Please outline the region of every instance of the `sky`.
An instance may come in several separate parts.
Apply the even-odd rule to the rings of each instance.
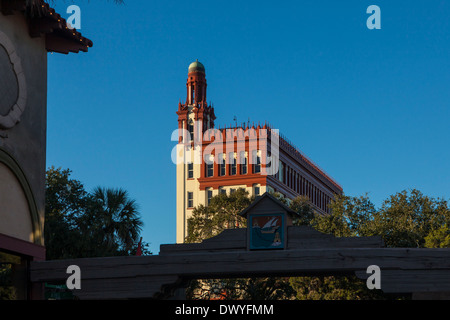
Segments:
[[[187,66],[197,59],[206,67],[207,100],[214,104],[217,126],[230,125],[236,116],[238,122],[269,122],[341,185],[346,195],[355,196],[367,194],[377,207],[393,193],[415,188],[430,196],[449,199],[450,195],[450,87],[450,1],[315,0],[295,1],[156,1],[126,0],[123,6],[107,0],[55,1],[54,8],[67,19],[66,7],[75,3],[81,10],[81,33],[95,43],[88,53],[48,54],[47,165],[72,169],[72,178],[80,180],[89,192],[96,186],[125,188],[138,203],[144,225],[142,236],[154,254],[158,254],[160,244],[176,243],[176,172],[170,156],[176,142],[171,141],[171,134],[177,127],[177,103],[186,99]],[[380,8],[381,29],[368,29],[366,23],[370,15],[365,10],[373,4]]]

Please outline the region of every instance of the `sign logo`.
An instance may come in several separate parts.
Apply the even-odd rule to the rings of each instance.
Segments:
[[[249,217],[250,243],[250,249],[284,249],[284,214],[267,214],[263,215],[257,214],[250,214]]]

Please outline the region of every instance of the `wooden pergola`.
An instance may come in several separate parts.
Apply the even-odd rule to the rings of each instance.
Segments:
[[[177,288],[183,287],[189,279],[233,278],[279,276],[328,275],[354,274],[362,280],[370,276],[366,269],[371,265],[377,265],[381,270],[381,290],[386,293],[414,293],[417,298],[449,298],[450,286],[450,249],[400,248],[385,248],[381,237],[337,237],[321,233],[308,226],[290,226],[290,217],[294,212],[272,197],[264,195],[245,210],[244,214],[248,218],[253,215],[285,215],[287,224],[280,227],[285,229],[282,249],[249,250],[250,235],[252,227],[226,230],[217,236],[199,243],[162,245],[159,255],[76,259],[38,262],[33,262],[31,266],[31,279],[32,283],[55,282],[65,282],[69,275],[66,272],[68,265],[78,265],[81,270],[81,289],[73,292],[81,299],[124,299],[147,298],[170,298]]]

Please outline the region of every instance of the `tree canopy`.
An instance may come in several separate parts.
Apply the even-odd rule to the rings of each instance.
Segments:
[[[58,259],[128,255],[135,255],[143,225],[138,206],[135,200],[131,198],[126,190],[119,188],[107,188],[97,187],[91,192],[87,192],[81,182],[70,177],[72,170],[51,167],[46,172],[46,208],[44,234],[45,238],[47,259]],[[144,243],[142,248],[143,254],[151,254],[146,248],[148,244]]]

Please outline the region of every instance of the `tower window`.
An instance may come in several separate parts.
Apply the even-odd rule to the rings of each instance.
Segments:
[[[193,141],[194,139],[194,126],[192,121],[190,121],[188,125],[188,129],[190,136],[190,140]]]
[[[214,169],[213,165],[214,166],[212,162],[211,164],[207,164],[206,167],[206,176],[208,177],[212,177],[214,174]]]
[[[240,154],[240,162],[241,174],[247,174],[247,158],[244,151],[241,151]]]
[[[236,175],[236,160],[234,156],[234,153],[229,153],[229,157],[230,171],[230,175]]]
[[[253,173],[260,173],[261,171],[261,158],[259,154],[260,151],[253,151]]]
[[[194,177],[194,167],[193,163],[188,163],[188,178],[190,179]]]
[[[187,207],[189,208],[193,208],[193,192],[187,192]]]
[[[214,156],[210,155],[205,155],[205,159],[206,169],[206,177],[212,177],[214,174]]]
[[[226,173],[226,163],[225,159],[224,154],[219,154],[219,174],[220,176],[224,176]]]

